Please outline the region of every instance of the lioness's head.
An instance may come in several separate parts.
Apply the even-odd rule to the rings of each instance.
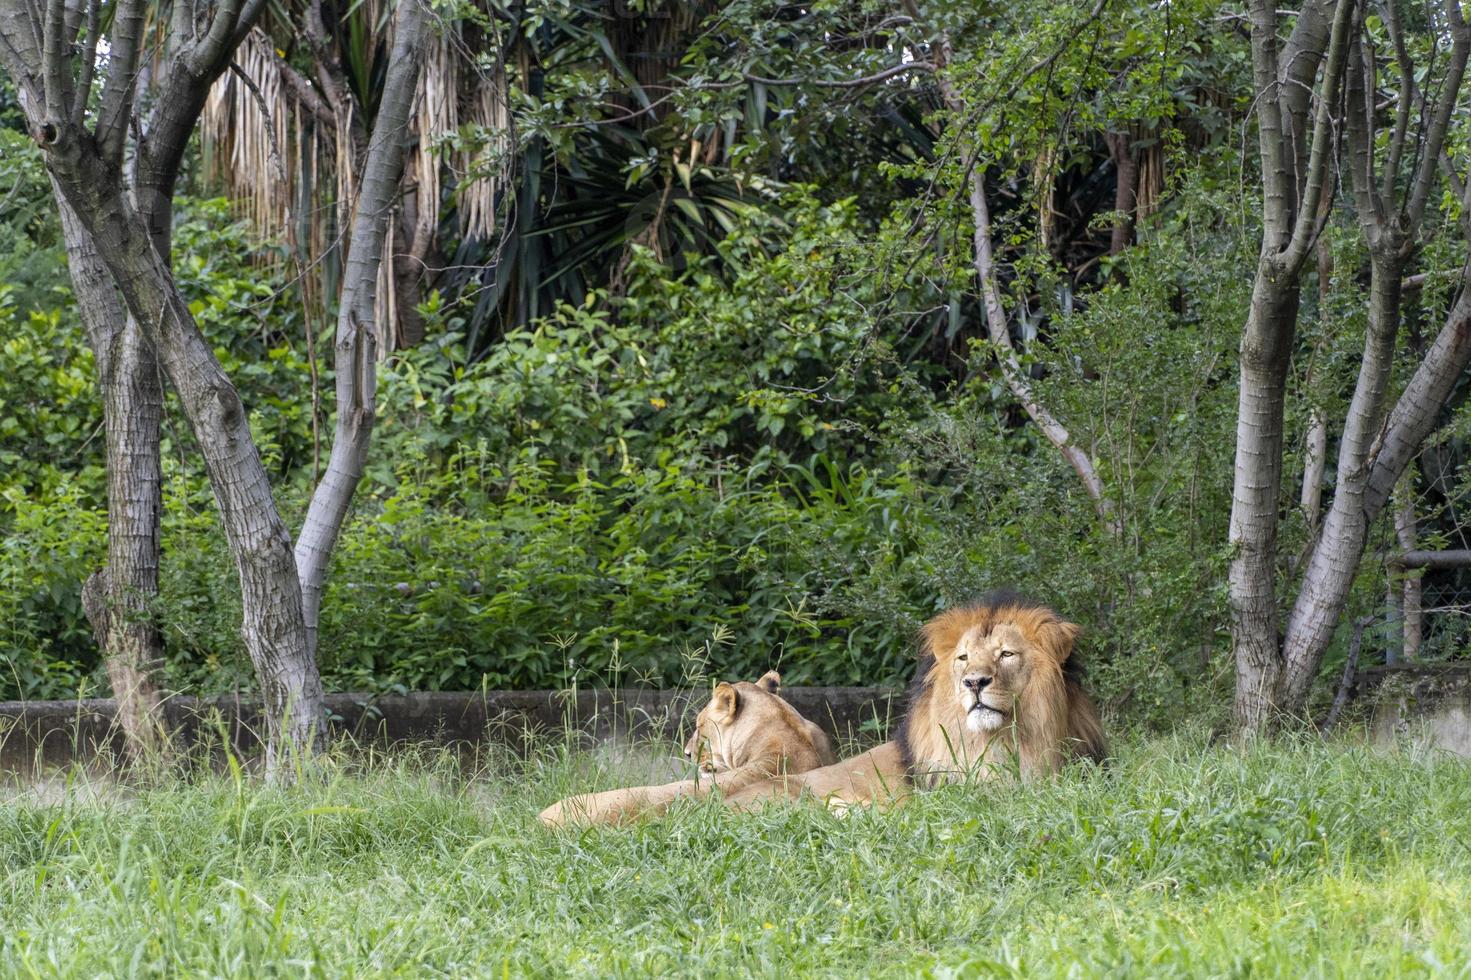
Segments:
[[[747,764],[758,746],[764,746],[772,736],[780,737],[789,752],[797,748],[809,748],[823,765],[836,760],[826,734],[799,714],[780,695],[781,676],[775,671],[769,671],[756,682],[720,682],[713,690],[710,700],[697,716],[693,731],[684,747],[685,756],[698,764],[703,771],[712,773],[732,770]]]

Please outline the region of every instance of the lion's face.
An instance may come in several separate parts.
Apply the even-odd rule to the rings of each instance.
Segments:
[[[965,728],[973,733],[992,732],[1013,722],[1018,695],[1027,689],[1039,659],[1049,657],[1049,653],[1030,641],[1024,632],[1013,623],[1000,623],[988,629],[982,626],[973,627],[962,635],[952,652],[949,665],[953,689],[963,715]]]

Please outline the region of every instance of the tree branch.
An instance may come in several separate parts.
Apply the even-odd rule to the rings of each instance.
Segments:
[[[1345,124],[1349,174],[1358,219],[1371,248],[1376,244],[1379,230],[1385,219],[1381,196],[1374,184],[1372,168],[1373,142],[1373,89],[1368,61],[1362,45],[1355,43],[1353,47],[1348,70]]]
[[[96,137],[102,159],[113,167],[120,164],[131,119],[134,90],[134,75],[138,60],[145,4],[142,0],[121,0],[116,9],[109,39],[109,66],[100,101]]]
[[[48,144],[57,142],[69,128],[65,125],[71,116],[68,86],[70,76],[67,70],[68,41],[63,37],[63,23],[65,19],[65,0],[50,0],[45,11],[43,35],[43,64],[44,102],[46,113],[43,141]]]
[[[1371,520],[1380,513],[1405,467],[1422,442],[1435,428],[1446,399],[1471,360],[1471,291],[1464,288],[1439,334],[1391,411],[1386,429],[1370,453],[1371,464],[1363,501],[1364,510]]]
[[[376,414],[376,349],[379,326],[374,320],[375,294],[389,212],[399,189],[406,139],[420,65],[426,15],[420,0],[402,0],[397,10],[394,43],[380,105],[369,143],[351,228],[335,346],[337,422],[327,470],[314,490],[294,551],[302,592],[309,644],[314,650],[320,600],[330,557],[363,471]]]
[[[1395,0],[1386,0],[1381,6],[1393,49],[1400,79],[1395,125],[1392,133],[1380,196],[1387,201],[1395,199],[1395,184],[1409,128],[1410,112],[1414,91],[1413,66],[1409,57]],[[1373,74],[1371,69],[1368,76],[1372,83]],[[1371,83],[1368,90],[1373,91],[1375,86]]]
[[[870,75],[852,79],[838,80],[823,80],[792,78],[783,79],[763,77],[747,73],[742,75],[743,83],[757,83],[775,87],[795,87],[808,85],[820,88],[839,89],[856,88],[878,83],[897,76],[916,71],[930,73],[935,72],[937,65],[927,61],[914,61],[891,67]],[[731,83],[737,85],[742,83]]]
[[[1008,319],[1003,306],[993,258],[991,229],[982,171],[978,165],[970,174],[970,197],[974,218],[974,265],[982,291],[989,336],[1000,350],[1002,370],[1010,390],[1048,440],[1057,448],[1079,477],[1104,527],[1115,537],[1122,535],[1122,527],[1107,496],[1101,479],[1088,454],[1072,442],[1068,431],[1037,398],[1019,361],[1011,339]]]
[[[1277,97],[1279,87],[1276,9],[1272,0],[1253,0],[1250,6],[1253,71],[1263,186],[1264,208],[1263,215],[1264,233],[1274,252],[1289,243],[1287,218],[1291,211],[1290,195],[1291,177],[1284,155],[1284,138],[1281,106]]]
[[[1441,158],[1450,121],[1455,108],[1464,79],[1471,50],[1471,34],[1461,14],[1459,0],[1446,0],[1447,15],[1453,40],[1451,59],[1444,84],[1444,90],[1434,112],[1426,140],[1426,146],[1413,182],[1407,205],[1404,211],[1408,232],[1412,239],[1416,237],[1432,189],[1435,171]]]
[[[80,77],[77,87],[71,122],[74,127],[80,128],[83,124],[85,111],[89,99],[95,68],[100,28],[100,0],[87,0],[87,36],[81,55]]]
[[[190,72],[197,77],[205,75],[222,58],[227,60],[233,55],[233,48],[230,43],[236,34],[242,0],[224,0],[219,5],[205,36],[194,45],[187,56]]]
[[[1282,256],[1284,264],[1294,272],[1300,268],[1318,233],[1317,207],[1326,176],[1328,155],[1333,141],[1332,113],[1344,77],[1351,24],[1355,22],[1356,0],[1340,0],[1336,11],[1313,131],[1313,140],[1305,188],[1290,241]]]

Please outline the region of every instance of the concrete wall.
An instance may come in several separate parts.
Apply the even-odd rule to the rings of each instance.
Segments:
[[[456,747],[504,746],[519,755],[532,738],[567,734],[592,741],[613,737],[644,736],[677,737],[707,698],[706,693],[635,689],[612,692],[605,690],[459,693],[431,692],[403,695],[329,694],[332,733],[375,745],[426,743]],[[0,702],[0,774],[32,772],[77,761],[106,763],[120,754],[123,742],[114,722],[115,704],[110,698],[80,701]],[[902,713],[902,695],[886,688],[786,688],[782,694],[798,711],[840,739],[877,736],[874,720],[884,729]],[[219,746],[228,741],[236,752],[246,756],[258,750],[263,723],[256,703],[244,699],[176,697],[165,706],[169,725],[190,746]]]
[[[1371,698],[1370,734],[1374,741],[1385,744],[1405,738],[1418,740],[1431,747],[1471,758],[1471,663],[1429,665],[1397,665],[1364,671],[1359,680],[1360,695]]]

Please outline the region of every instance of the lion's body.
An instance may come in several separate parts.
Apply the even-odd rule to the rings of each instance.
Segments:
[[[779,696],[779,676],[772,671],[755,683],[719,684],[699,716],[685,752],[710,774],[664,784],[582,794],[554,803],[539,814],[545,826],[611,824],[662,813],[678,798],[707,796],[715,788],[728,795],[752,783],[830,765],[836,758],[826,734]]]
[[[894,740],[839,764],[755,784],[729,797],[731,805],[743,808],[768,797],[809,794],[837,805],[895,802],[914,789],[965,778],[989,779],[1015,771],[1026,779],[1054,773],[1069,758],[1103,759],[1107,752],[1096,708],[1079,683],[1071,653],[1079,629],[1046,607],[1005,596],[990,598],[940,614],[923,628],[924,656],[911,686],[909,708]]]

